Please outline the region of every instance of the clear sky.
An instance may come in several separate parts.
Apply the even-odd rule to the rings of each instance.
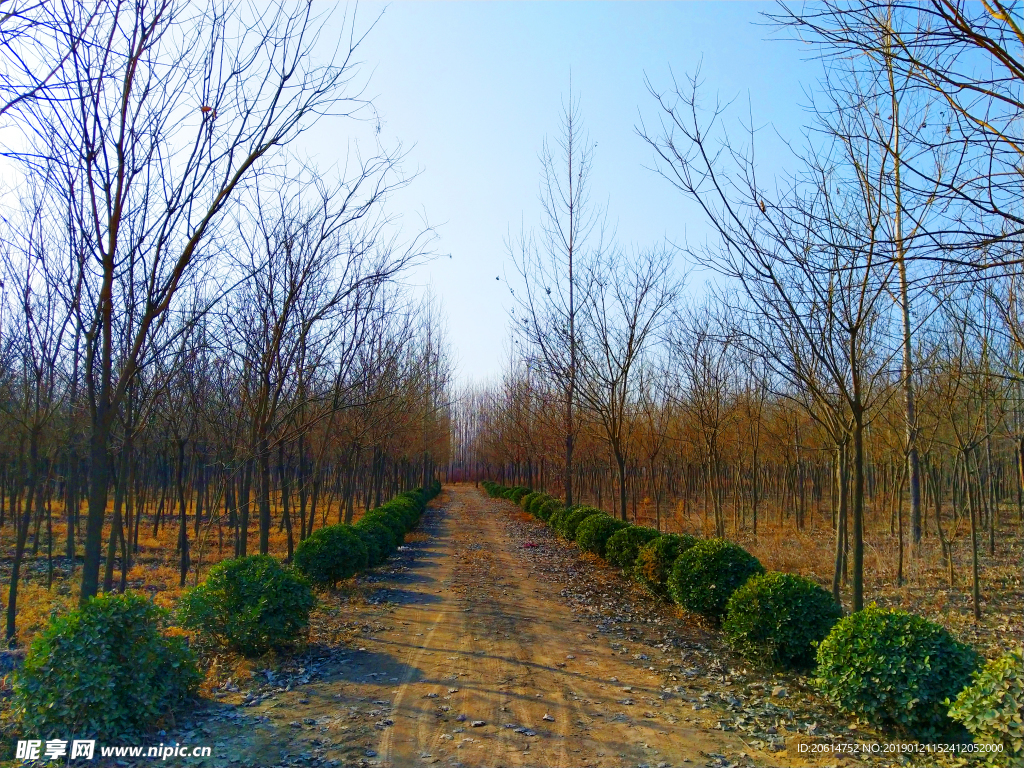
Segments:
[[[819,68],[795,43],[779,39],[760,14],[771,4],[740,2],[406,2],[362,4],[358,12],[363,24],[384,11],[361,51],[375,105],[383,119],[381,136],[386,144],[400,140],[407,150],[406,169],[420,175],[389,203],[411,233],[424,217],[437,229],[436,251],[444,255],[416,271],[413,282],[429,288],[442,304],[461,382],[498,377],[508,354],[509,283],[516,275],[505,244],[510,233],[539,226],[540,147],[545,136],[555,137],[570,79],[594,147],[593,200],[606,203],[622,244],[644,246],[669,238],[676,242],[705,236],[701,219],[665,181],[652,172],[651,151],[634,131],[642,116],[648,122],[658,114],[644,83],[645,74],[657,89],[669,87],[672,72],[681,80],[700,66],[707,98],[737,99],[731,123],[738,129],[749,98],[755,123],[763,126],[769,147],[778,135],[798,143],[806,120],[804,88],[814,86]],[[352,129],[346,122],[326,120],[308,137],[302,151],[328,161]],[[785,154],[761,149],[770,172]],[[691,279],[691,290],[700,292],[703,278]]]

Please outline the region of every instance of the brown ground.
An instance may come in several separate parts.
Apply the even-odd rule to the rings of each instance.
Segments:
[[[827,766],[855,764],[846,758],[800,755],[799,744],[884,740],[848,727],[826,713],[795,677],[772,679],[749,670],[721,648],[713,633],[641,593],[604,563],[581,555],[508,502],[491,500],[471,486],[454,486],[431,505],[410,545],[377,572],[363,576],[352,589],[326,598],[315,619],[309,651],[273,671],[255,670],[236,682],[226,680],[209,707],[159,741],[213,746],[214,756],[206,765],[384,766],[527,766],[538,768],[580,766]]]

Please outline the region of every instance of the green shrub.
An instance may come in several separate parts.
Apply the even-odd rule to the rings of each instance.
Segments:
[[[388,514],[394,515],[401,523],[403,527],[403,533],[407,532],[413,528],[418,523],[423,507],[412,498],[399,496],[383,504],[374,511],[378,511]]]
[[[378,508],[367,513],[356,523],[357,525],[365,523],[375,522],[383,525],[388,528],[391,532],[395,547],[401,546],[404,541],[404,536],[407,528],[402,519],[396,514]]]
[[[555,501],[555,498],[544,493],[538,493],[531,501],[526,502],[526,511],[535,517],[540,517],[540,507],[550,501]]]
[[[557,499],[551,498],[539,505],[537,512],[537,516],[542,520],[554,527],[552,519],[559,512],[564,510],[563,505]]]
[[[809,579],[791,574],[771,572],[751,577],[733,593],[728,602],[722,628],[731,647],[745,657],[760,664],[800,669],[814,665],[816,644],[825,638],[842,615],[842,610],[831,594]]]
[[[594,515],[602,515],[607,516],[603,511],[593,507],[583,506],[577,506],[567,510],[560,520],[557,526],[553,526],[560,535],[569,540],[575,540],[576,531],[579,525],[586,519]]]
[[[29,647],[22,669],[14,674],[13,712],[24,734],[38,739],[87,737],[109,742],[138,736],[168,711],[195,695],[203,676],[183,636],[164,636],[160,629],[166,625],[168,614],[139,593],[129,592],[121,595],[104,595],[89,599],[81,608],[53,619]]]
[[[368,566],[368,554],[361,537],[350,525],[338,524],[319,529],[298,544],[294,554],[294,563],[297,570],[308,578],[315,588],[334,588],[339,582],[350,578]]]
[[[429,498],[425,492],[421,489],[416,489],[403,492],[397,495],[392,501],[401,501],[405,500],[411,503],[415,507],[417,514],[421,513],[425,510],[427,502]]]
[[[352,530],[360,539],[367,552],[367,568],[373,568],[383,563],[391,553],[391,533],[381,524],[371,524],[362,526],[351,526]]]
[[[218,643],[248,656],[255,656],[293,644],[308,625],[309,615],[316,601],[307,581],[268,555],[255,555],[237,559],[224,561],[212,567],[204,583],[187,592],[179,601],[178,612],[182,625],[200,632]]]
[[[397,546],[392,530],[378,519],[368,519],[364,517],[351,527],[364,539],[366,544],[367,534],[372,535],[376,542],[376,547],[378,554],[377,562],[371,560],[369,564],[371,567],[384,561],[392,554]],[[368,560],[370,554],[368,545]]]
[[[556,507],[553,507],[553,511],[547,519],[546,521],[551,529],[557,532],[559,530],[562,520],[566,515],[571,513],[571,511],[560,504]]]
[[[1002,751],[978,753],[987,765],[1002,768],[1024,765],[1024,649],[1018,649],[986,663],[982,669],[974,673],[972,683],[958,694],[948,711],[949,717],[963,724],[974,738],[974,744],[997,747]]]
[[[532,502],[541,495],[537,490],[524,495],[520,500],[519,504],[523,510],[532,513],[531,506]]]
[[[568,517],[581,509],[581,505],[575,505],[567,507],[560,504],[560,508],[548,521],[549,526],[558,534],[562,536],[562,527]]]
[[[494,498],[500,497],[509,488],[492,481],[483,481],[481,483],[488,495]]]
[[[667,581],[675,561],[681,553],[687,550],[700,540],[688,534],[664,534],[641,547],[633,566],[632,574],[635,579],[654,595],[663,599],[669,599]]]
[[[669,593],[674,601],[688,610],[718,621],[724,613],[727,602],[735,590],[744,584],[749,577],[765,571],[757,559],[737,545],[722,539],[701,540],[681,554],[675,562],[667,582]]]
[[[628,571],[632,568],[641,547],[661,535],[658,531],[650,528],[631,525],[613,534],[608,540],[605,547],[605,557],[609,563]]]
[[[517,486],[512,489],[509,495],[510,500],[511,500],[517,504],[519,504],[522,498],[530,492],[529,488],[522,486]]]
[[[952,724],[947,715],[948,707],[943,702],[961,691],[979,665],[979,655],[970,647],[955,640],[943,627],[907,612],[870,606],[839,621],[818,647],[816,684],[827,698],[838,707],[882,727],[896,727],[915,737],[927,739],[947,733]]]
[[[616,533],[631,527],[627,521],[616,519],[601,513],[588,516],[576,527],[575,538],[576,543],[584,550],[604,558],[607,541]]]

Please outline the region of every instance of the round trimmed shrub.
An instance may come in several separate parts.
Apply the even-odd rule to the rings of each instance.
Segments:
[[[373,522],[379,523],[390,529],[395,547],[401,546],[404,541],[404,536],[407,529],[404,523],[398,515],[383,510],[379,508],[366,513],[355,525]]]
[[[551,517],[548,522],[550,527],[560,536],[564,536],[563,527],[567,518],[580,510],[582,505],[577,504],[570,506],[563,506],[560,511]]]
[[[700,540],[688,534],[664,534],[642,546],[633,565],[632,576],[654,595],[663,599],[669,599],[667,581],[675,561],[681,553],[687,550]]]
[[[564,507],[559,505],[550,516],[547,520],[548,525],[556,532],[560,529],[561,524],[565,516],[573,511]]]
[[[353,530],[361,537],[367,546],[369,565],[371,567],[384,561],[393,553],[397,545],[391,529],[378,520],[373,519],[367,520],[365,517],[352,526]],[[366,542],[371,536],[375,541],[377,559],[373,560],[370,554],[370,545]]]
[[[532,501],[528,502],[527,511],[531,514],[539,518],[541,506],[550,501],[555,501],[555,499],[549,495],[541,493],[540,492]]]
[[[14,674],[13,712],[24,734],[41,739],[87,737],[110,742],[138,736],[163,715],[195,695],[203,676],[184,636],[166,636],[160,631],[167,625],[168,613],[138,593],[128,592],[120,595],[110,594],[90,598],[81,608],[54,618],[29,647],[23,667]]]
[[[752,576],[733,593],[726,606],[726,615],[722,627],[727,640],[733,649],[752,661],[769,666],[799,669],[813,666],[816,645],[825,638],[842,615],[842,610],[831,594],[809,579],[797,575],[775,572]]]
[[[421,490],[416,489],[401,492],[392,498],[388,503],[393,503],[397,502],[402,503],[407,502],[412,504],[418,512],[422,511],[425,506],[425,500]]]
[[[565,510],[563,506],[558,500],[551,498],[538,507],[537,516],[542,520],[553,526],[552,519],[558,512]]]
[[[414,499],[406,496],[398,496],[383,504],[374,511],[377,511],[393,515],[400,521],[403,527],[403,533],[408,531],[416,525],[419,519],[422,508],[418,502]]]
[[[375,566],[382,562],[382,550],[379,542],[375,536],[371,534],[363,528],[357,528],[353,525],[350,530],[358,537],[362,544],[366,553],[366,567],[370,568]]]
[[[583,506],[576,506],[569,509],[562,517],[559,523],[556,527],[556,531],[565,538],[574,541],[578,526],[585,520],[594,515],[602,515],[607,516],[603,511],[593,507]]]
[[[753,575],[763,573],[764,569],[756,558],[737,545],[722,539],[710,539],[697,542],[676,559],[667,582],[669,593],[674,601],[688,610],[697,613],[714,620],[720,620],[724,613],[727,602],[734,592]]]
[[[348,579],[368,566],[368,554],[361,538],[350,525],[338,524],[319,529],[299,544],[295,551],[294,562],[296,569],[307,577],[315,588],[334,588],[341,581]]]
[[[606,545],[609,539],[616,533],[631,527],[627,521],[616,519],[601,513],[591,515],[583,520],[576,528],[575,541],[583,550],[594,553],[601,557],[605,556]]]
[[[605,557],[609,563],[628,571],[632,568],[641,547],[661,535],[656,529],[632,525],[613,534],[608,540],[605,547]]]
[[[945,628],[916,615],[893,609],[882,609],[873,605],[839,621],[818,647],[816,684],[825,696],[839,708],[882,727],[894,727],[918,738],[931,739],[949,732],[952,725],[945,700],[955,696],[969,683],[971,674],[979,667],[979,655],[970,647],[955,640]]]
[[[522,498],[530,492],[529,488],[522,486],[516,486],[511,491],[508,498],[518,505]]]
[[[294,644],[309,623],[309,614],[316,602],[309,584],[303,577],[284,567],[270,555],[253,555],[242,558],[224,561],[212,567],[205,581],[185,594],[178,603],[178,616],[183,626],[200,632],[219,644],[233,649],[247,656],[256,656]]]
[[[525,495],[520,499],[519,503],[524,511],[531,513],[531,505],[536,498],[541,495],[538,491],[534,491]]]
[[[972,735],[976,744],[994,747],[1000,751],[982,752],[977,756],[986,758],[986,764],[995,768],[1007,768],[1024,764],[1024,649],[1018,649],[986,663],[982,669],[974,673],[972,683],[958,694],[948,713],[951,718],[963,724]]]

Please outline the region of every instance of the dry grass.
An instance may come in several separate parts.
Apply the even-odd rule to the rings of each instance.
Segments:
[[[203,579],[211,566],[233,555],[233,540],[225,517],[220,528],[216,520],[205,519],[196,537],[192,518],[187,519],[192,562],[184,588],[181,583],[177,551],[178,531],[177,517],[164,516],[161,529],[154,536],[152,517],[145,514],[139,532],[139,548],[127,573],[126,587],[151,596],[156,604],[172,610],[184,591]],[[62,503],[55,501],[53,507],[52,535],[54,577],[51,587],[47,588],[47,537],[45,520],[41,526],[38,553],[32,556],[33,541],[31,529],[19,580],[15,645],[27,646],[54,613],[69,610],[77,604],[80,588],[83,542],[82,536],[76,542],[76,561],[72,564],[64,555],[66,528]],[[0,580],[4,584],[2,604],[6,605],[14,552],[14,530],[9,517],[0,531]],[[274,507],[272,511],[272,524],[269,548],[270,554],[283,559],[287,554],[287,533],[280,529],[281,509]],[[259,544],[258,530],[251,527],[248,539],[248,552],[258,552]],[[113,587],[116,591],[120,584],[120,559],[118,554],[114,564]],[[110,526],[108,521],[103,533],[103,554],[105,555]],[[411,542],[424,540],[416,537],[426,535],[413,532],[405,538]],[[299,533],[297,526],[293,532],[296,545]],[[357,521],[362,514],[360,509],[356,515]],[[322,526],[319,518],[315,527]]]
[[[975,645],[990,657],[1018,645],[1024,634],[1022,567],[1024,560],[1024,532],[1015,507],[1001,509],[995,556],[987,554],[987,535],[979,535],[982,621],[974,623],[971,595],[971,552],[969,535],[964,524],[953,544],[954,584],[949,586],[947,569],[933,524],[930,519],[919,557],[911,553],[909,530],[905,534],[903,584],[898,584],[899,562],[898,537],[890,533],[888,512],[867,509],[865,537],[865,601],[915,612],[944,625],[960,638]],[[797,531],[793,517],[780,519],[778,509],[767,505],[760,514],[757,536],[749,526],[737,529],[732,509],[726,507],[727,536],[755,555],[767,569],[805,575],[830,590],[834,568],[835,538],[827,505],[808,515],[806,528]],[[713,519],[692,504],[686,517],[680,508],[662,512],[662,529],[708,537],[714,534]],[[654,526],[654,506],[646,499],[639,507],[639,524]],[[843,604],[849,610],[852,586],[847,580],[842,585]]]
[[[32,638],[42,630],[53,616],[74,608],[77,603],[77,595],[73,595],[69,589],[47,589],[44,583],[30,583],[20,585],[18,593],[18,609],[17,613],[20,637]]]

